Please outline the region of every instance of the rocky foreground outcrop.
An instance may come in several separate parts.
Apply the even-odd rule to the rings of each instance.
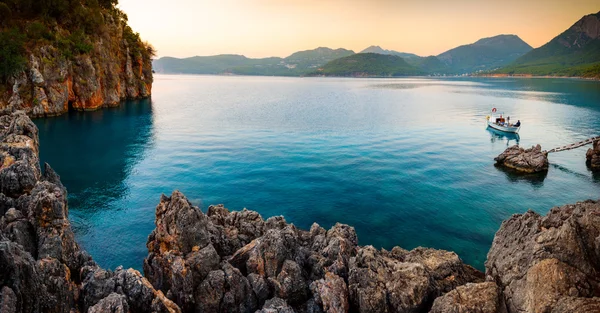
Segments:
[[[593,147],[589,149],[586,153],[586,163],[590,168],[593,171],[599,171],[600,173],[600,140],[593,142]]]
[[[38,154],[38,130],[24,112],[20,111],[0,118],[0,312],[180,312],[179,308],[151,285],[140,273],[132,269],[126,270],[120,268],[114,271],[103,270],[93,260],[75,241],[68,217],[67,192],[56,173],[46,163],[44,173],[40,170]]]
[[[491,313],[544,312],[555,313],[578,312],[600,312],[600,201],[587,201],[552,209],[545,218],[531,211],[512,217],[502,224],[489,251],[485,274],[463,263],[455,253],[441,250],[418,248],[408,251],[397,246],[389,251],[368,246],[359,246],[356,233],[351,226],[337,224],[327,230],[315,224],[308,230],[300,230],[280,217],[264,219],[256,212],[246,210],[231,212],[221,205],[210,206],[205,213],[190,203],[182,193],[175,191],[170,197],[162,196],[156,210],[156,227],[147,240],[148,256],[144,261],[145,278],[137,271],[120,267],[113,271],[102,269],[75,242],[68,218],[67,193],[57,174],[46,164],[43,173],[39,167],[37,129],[23,111],[0,117],[0,312],[259,312],[263,313],[338,312],[468,312]]]
[[[600,202],[589,201],[552,209],[546,218],[532,212],[512,217],[503,223],[488,254],[485,282],[477,271],[466,265],[452,252],[422,248],[409,251],[396,247],[390,251],[376,249],[371,246],[358,246],[354,229],[345,225],[337,224],[327,231],[314,223],[309,231],[299,230],[279,216],[263,220],[258,213],[251,211],[231,212],[222,206],[210,206],[205,214],[177,191],[169,197],[163,196],[156,210],[156,228],[148,240],[149,255],[144,264],[144,271],[150,282],[180,306],[186,312],[345,312],[600,312]]]
[[[535,173],[547,171],[549,165],[546,151],[542,151],[540,144],[529,149],[524,149],[516,145],[515,145],[508,148],[494,159],[497,165],[501,165],[521,172],[531,173]]]
[[[522,215],[515,215],[504,222],[495,237],[486,262],[486,272],[487,280],[495,282],[501,290],[509,312],[600,312],[600,201],[586,201],[571,205],[554,208],[544,217],[530,211]]]
[[[350,226],[338,224],[327,230],[314,223],[308,232],[285,222],[284,217],[274,217],[264,220],[257,212],[245,210],[238,212],[231,212],[222,206],[210,206],[205,214],[186,199],[184,195],[176,191],[169,197],[163,196],[156,210],[156,228],[148,238],[149,255],[144,262],[145,275],[155,288],[161,290],[187,312],[290,312],[428,312],[435,298],[465,283],[483,281],[483,274],[463,263],[455,253],[439,250],[420,248],[409,251],[396,247],[390,251],[378,250],[371,246],[359,247],[355,230]]]

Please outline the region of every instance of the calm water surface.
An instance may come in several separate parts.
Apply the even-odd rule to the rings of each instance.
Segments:
[[[141,269],[147,236],[154,228],[154,210],[161,195],[179,189],[204,210],[208,205],[222,203],[231,210],[249,209],[259,211],[265,218],[283,214],[287,221],[307,230],[314,221],[327,228],[338,222],[354,225],[360,244],[388,248],[398,245],[408,249],[423,246],[456,251],[464,261],[481,269],[494,235],[504,218],[531,209],[544,214],[552,207],[590,198],[600,198],[600,176],[592,174],[585,166],[585,148],[550,155],[551,166],[547,175],[518,176],[494,167],[493,158],[518,140],[522,147],[540,143],[545,150],[600,134],[600,83],[587,81],[542,79],[349,79],[187,76],[156,76],[151,100],[126,103],[119,108],[83,113],[73,113],[56,118],[35,120],[40,129],[41,159],[50,163],[60,175],[69,192],[70,215],[78,240],[102,266],[113,268],[119,265]],[[485,130],[484,120],[492,106],[523,122],[520,139]]]

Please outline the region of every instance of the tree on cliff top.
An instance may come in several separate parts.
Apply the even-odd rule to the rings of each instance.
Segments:
[[[5,82],[10,77],[21,70],[25,64],[27,50],[40,44],[56,46],[65,58],[70,59],[80,54],[90,53],[97,36],[106,30],[105,24],[110,21],[115,21],[123,27],[123,37],[127,42],[131,56],[136,59],[149,60],[153,57],[154,49],[146,43],[142,42],[138,33],[134,32],[127,24],[127,15],[117,8],[118,0],[0,0],[0,63],[0,79]]]
[[[21,33],[15,27],[7,31],[0,32],[0,55],[0,82],[5,82],[14,74],[22,70],[26,62],[24,55],[23,57],[24,49],[25,36]]]

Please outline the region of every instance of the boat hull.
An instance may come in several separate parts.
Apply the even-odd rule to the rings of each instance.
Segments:
[[[520,125],[519,127],[505,126],[499,125],[490,121],[487,121],[487,126],[496,130],[508,133],[518,133],[520,129]]]

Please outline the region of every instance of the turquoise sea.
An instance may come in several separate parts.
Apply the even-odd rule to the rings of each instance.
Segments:
[[[600,82],[563,79],[416,78],[396,79],[362,79],[155,75],[152,99],[125,103],[119,107],[91,112],[73,112],[60,117],[36,120],[40,133],[42,162],[49,162],[60,175],[69,192],[70,216],[78,240],[102,266],[112,268],[120,265],[141,269],[143,259],[147,254],[146,239],[154,227],[154,211],[162,193],[169,194],[177,188],[204,210],[211,204],[222,203],[231,210],[249,209],[258,211],[265,218],[279,214],[299,227],[308,229],[314,221],[325,227],[341,222],[355,226],[361,245],[389,248],[398,245],[407,249],[423,246],[456,251],[464,261],[482,270],[495,232],[505,218],[532,209],[544,215],[551,207],[591,198],[600,199],[600,175],[593,175],[585,165],[586,148],[550,155],[551,166],[547,174],[522,176],[495,167],[492,159],[510,145],[517,143],[526,147],[540,143],[545,150],[600,134]],[[520,138],[485,130],[485,117],[493,106],[522,123]]]

